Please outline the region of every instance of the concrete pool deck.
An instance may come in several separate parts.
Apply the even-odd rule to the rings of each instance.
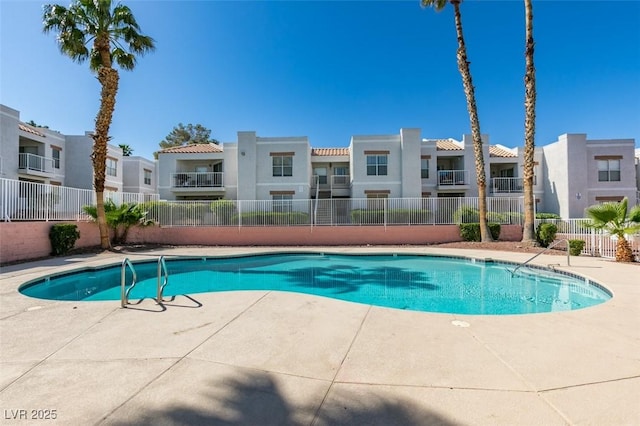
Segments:
[[[122,310],[118,302],[57,302],[24,297],[16,291],[19,285],[36,277],[76,268],[121,262],[123,254],[106,253],[45,260],[5,267],[0,272],[0,413],[2,424],[209,425],[339,425],[489,425],[635,425],[640,424],[640,267],[592,257],[571,257],[571,267],[566,266],[566,257],[541,255],[533,262],[540,265],[561,264],[560,268],[600,281],[615,294],[613,300],[584,310],[532,315],[488,316],[423,313],[376,307],[302,294],[266,291],[244,291],[180,296],[163,310],[151,300]],[[300,250],[338,253],[373,252],[459,255],[522,262],[531,254],[429,247],[185,248],[154,250],[147,254],[220,255]],[[55,420],[38,420],[55,412]]]

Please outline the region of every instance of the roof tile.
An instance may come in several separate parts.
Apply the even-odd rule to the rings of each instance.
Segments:
[[[514,158],[518,156],[511,151],[506,149],[502,147],[494,145],[489,146],[489,151],[490,157]]]
[[[23,123],[19,123],[18,125],[19,129],[25,132],[33,134],[38,136],[45,137],[47,136],[45,134],[38,131],[34,128]]]
[[[453,151],[454,150],[463,150],[463,148],[462,144],[456,142],[450,139],[437,139],[436,142],[437,150]]]
[[[169,153],[219,153],[223,152],[223,147],[217,144],[210,143],[208,144],[191,144],[182,146],[167,148],[159,151],[160,154]]]
[[[349,156],[349,148],[312,148],[311,153],[312,156]]]

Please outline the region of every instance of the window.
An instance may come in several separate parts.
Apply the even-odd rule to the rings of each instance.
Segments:
[[[112,158],[107,158],[106,163],[106,175],[109,176],[117,176],[117,160]]]
[[[598,181],[602,182],[605,181],[620,181],[620,159],[609,159],[607,160],[598,160]]]
[[[151,185],[151,178],[152,174],[151,170],[144,169],[144,184],[147,185]]]
[[[428,179],[429,177],[429,159],[427,158],[421,158],[421,178],[424,179]]]
[[[53,168],[58,169],[60,169],[60,167],[61,149],[57,147],[52,147]]]
[[[317,176],[318,182],[320,185],[327,184],[327,169],[323,167],[321,168],[314,168],[314,175]]]
[[[292,176],[293,156],[289,155],[272,155],[273,172],[273,176]]]
[[[367,155],[367,176],[383,176],[387,175],[387,155]]]
[[[273,212],[291,212],[292,210],[293,198],[293,194],[272,194],[273,206]]]

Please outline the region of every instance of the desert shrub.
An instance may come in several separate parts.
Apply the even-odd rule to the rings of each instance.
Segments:
[[[50,228],[49,235],[53,255],[63,255],[69,252],[74,247],[75,243],[80,236],[80,233],[75,224],[55,224]]]
[[[568,240],[569,246],[570,255],[575,256],[579,256],[584,248],[585,244],[585,240],[575,239],[570,239],[572,240]]]
[[[561,217],[557,214],[553,213],[549,213],[539,212],[541,213],[536,213],[536,219],[542,219],[540,220],[549,219],[561,219]]]
[[[461,238],[465,241],[472,241],[479,242],[481,241],[480,224],[478,223],[464,223],[459,225]],[[494,240],[498,240],[500,233],[501,228],[500,224],[496,223],[489,223],[488,225],[491,235]]]
[[[386,224],[419,224],[428,223],[429,211],[424,209],[391,209],[387,211]],[[356,209],[351,211],[351,222],[354,224],[385,224],[385,211],[381,209],[374,210],[364,209]]]
[[[541,223],[538,227],[536,231],[536,238],[539,244],[543,247],[548,247],[555,239],[558,229],[556,225],[551,223]]]
[[[245,212],[247,213],[235,214],[232,218],[232,222],[237,224],[240,219],[242,225],[250,226],[251,225],[296,225],[309,224],[310,222],[309,214],[302,212]]]
[[[237,210],[236,206],[234,202],[230,200],[214,200],[210,205],[210,210],[216,217],[219,225],[229,225],[234,224],[233,219],[235,214],[237,216]]]

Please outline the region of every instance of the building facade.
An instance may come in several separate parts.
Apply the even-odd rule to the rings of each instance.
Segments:
[[[84,189],[93,189],[93,168],[91,158],[93,147],[93,140],[90,132],[80,135],[68,135],[43,127],[32,126],[21,121],[19,111],[0,104],[0,178]],[[121,147],[108,144],[105,183],[105,191],[117,192],[157,193],[155,162],[138,157],[124,157]]]

